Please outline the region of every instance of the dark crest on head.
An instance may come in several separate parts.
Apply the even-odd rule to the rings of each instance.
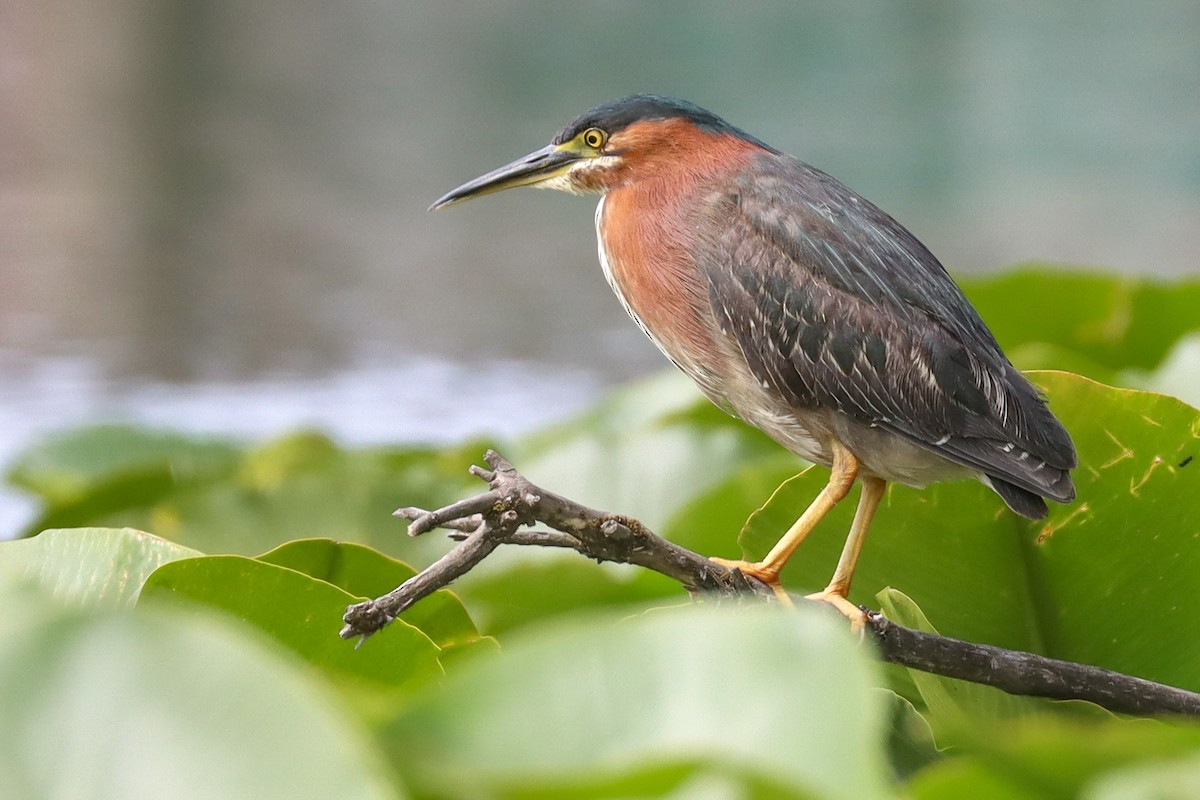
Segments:
[[[772,152],[778,151],[728,123],[714,114],[689,102],[671,97],[647,94],[637,94],[604,103],[582,114],[561,130],[553,140],[554,145],[569,141],[588,128],[598,128],[613,135],[637,121],[685,118],[703,130],[714,133],[733,135]]]

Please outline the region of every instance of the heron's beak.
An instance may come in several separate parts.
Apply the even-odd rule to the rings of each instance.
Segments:
[[[516,187],[537,184],[565,174],[573,164],[581,160],[582,156],[567,144],[560,145],[551,144],[462,185],[441,197],[429,209],[436,210],[480,196]]]

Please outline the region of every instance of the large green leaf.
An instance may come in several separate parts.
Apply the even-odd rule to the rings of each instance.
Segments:
[[[890,767],[896,777],[906,779],[920,770],[940,761],[942,757],[935,740],[933,729],[929,722],[908,699],[887,689],[877,689],[876,692],[883,695],[890,709],[890,721],[888,742]]]
[[[1192,800],[1200,796],[1200,746],[1196,752],[1188,756],[1170,760],[1155,759],[1149,763],[1130,766],[1106,776],[1089,787],[1086,794],[1087,800]]]
[[[595,564],[572,552],[530,547],[506,547],[492,553],[485,562],[474,569],[456,585],[456,590],[481,629],[492,635],[500,636],[532,622],[573,614],[587,608],[617,608],[621,606],[633,606],[658,598],[686,599],[685,594],[678,583],[659,574],[626,565]]]
[[[342,450],[323,436],[299,434],[269,442],[248,452],[236,477],[177,493],[146,510],[147,525],[157,532],[210,553],[227,552],[252,555],[292,539],[318,537],[369,543],[382,550],[395,552],[403,546],[405,557],[415,563],[426,562],[448,548],[446,544],[433,538],[414,543],[404,536],[405,525],[390,514],[399,505],[437,506],[455,499],[469,480],[467,468],[480,451],[475,447],[437,451],[427,448]]]
[[[1192,334],[1181,339],[1172,349],[1158,368],[1150,372],[1140,371],[1126,372],[1122,378],[1125,384],[1174,396],[1194,406],[1200,407],[1200,334]]]
[[[296,433],[244,451],[221,450],[220,469],[187,468],[192,448],[206,454],[206,440],[154,434],[149,444],[136,433],[107,428],[85,430],[63,441],[32,447],[20,462],[39,465],[37,470],[19,465],[15,476],[38,475],[35,485],[74,487],[49,495],[40,523],[44,528],[90,524],[136,527],[209,553],[226,552],[251,555],[296,538],[320,536],[371,543],[384,550],[402,550],[415,562],[429,562],[449,545],[433,536],[415,544],[403,536],[404,524],[390,515],[398,504],[435,507],[455,499],[468,484],[467,466],[484,450],[482,444],[439,450],[423,447],[343,450],[321,434]],[[123,460],[114,454],[107,469],[93,463],[91,472],[81,472],[71,459],[83,460],[99,442],[118,454],[123,453],[122,435],[129,435],[132,452]]]
[[[137,530],[123,529],[86,528],[45,531],[33,538],[0,543],[0,576],[7,582],[27,582],[37,584],[59,601],[73,605],[130,605],[136,599],[146,578],[161,565],[178,559],[199,556],[199,552]]]
[[[1110,369],[1154,368],[1182,335],[1200,329],[1200,281],[1163,282],[1131,276],[1090,272],[1069,273],[1055,267],[1028,267],[992,277],[962,281],[963,289],[1006,349],[1030,343],[1047,343],[1075,351]]]
[[[765,504],[777,487],[785,483],[807,468],[807,464],[784,452],[780,449],[780,457],[762,460],[744,466],[682,508],[672,518],[663,533],[670,540],[704,555],[731,558],[741,557],[737,536],[749,517]]]
[[[961,797],[1050,798],[1190,798],[1196,795],[1180,792],[1178,780],[1195,780],[1196,753],[1200,751],[1200,726],[1175,723],[1167,724],[1152,720],[1105,719],[1082,722],[1044,714],[1006,722],[994,722],[961,757],[933,765],[914,779],[909,790],[914,800],[948,800]]]
[[[1019,774],[1004,773],[998,774],[979,761],[960,758],[931,768],[916,778],[910,788],[910,796],[918,800],[962,800],[967,797],[973,800],[1040,800],[1044,798],[1066,798],[1070,795],[1034,793]]]
[[[399,619],[370,641],[370,645],[358,650],[337,636],[346,606],[363,598],[353,596],[334,585],[287,568],[239,556],[209,556],[169,563],[155,571],[145,582],[139,604],[200,604],[227,612],[262,631],[335,679],[368,684],[378,692],[418,686],[441,674],[438,658],[439,648],[425,633]]]
[[[1009,513],[985,487],[971,483],[943,484],[920,490],[891,486],[866,544],[851,598],[867,605],[885,585],[900,587],[948,635],[1095,664],[1192,689],[1200,689],[1200,638],[1179,635],[1190,628],[1190,613],[1200,605],[1200,472],[1193,459],[1200,454],[1200,412],[1173,398],[1144,392],[1110,388],[1070,374],[1043,373],[1035,376],[1078,445],[1081,466],[1075,473],[1079,499],[1071,506],[1055,507],[1043,522],[1027,522]],[[816,468],[782,485],[765,508],[751,519],[742,539],[750,557],[761,557],[824,484],[829,473]],[[805,543],[784,572],[784,582],[800,590],[823,586],[837,558],[853,510],[851,501],[834,510]]]
[[[747,462],[778,455],[778,446],[757,430],[732,420],[707,401],[687,378],[676,372],[664,372],[640,383],[618,390],[580,418],[538,432],[512,445],[506,453],[532,481],[587,505],[633,516],[653,528],[661,527],[676,509]]]
[[[970,745],[994,723],[1043,712],[1052,708],[1061,711],[1070,708],[1078,716],[1089,714],[1096,718],[1108,718],[1112,715],[1096,706],[1080,702],[1065,703],[1011,694],[996,688],[913,669],[907,672],[920,697],[925,719],[942,747]],[[878,594],[878,606],[890,620],[907,627],[931,633],[939,633],[912,600],[899,591],[888,588]]]
[[[43,503],[41,515],[28,527],[27,534],[51,528],[90,526],[149,528],[137,512],[186,487],[218,481],[234,473],[240,453],[228,440],[122,426],[96,426],[53,435],[23,452],[6,475],[11,484],[40,496]]]
[[[722,800],[729,797],[738,800],[813,800],[821,796],[797,788],[792,784],[750,773],[716,765],[663,762],[616,776],[582,773],[576,779],[550,785],[541,784],[525,785],[503,792],[501,796],[515,800],[631,800]]]
[[[1082,466],[1075,473],[1080,495],[1074,506],[1057,509],[1043,524],[1032,526],[1023,542],[1028,548],[1049,652],[1061,658],[1095,664],[1200,691],[1200,638],[1179,635],[1190,627],[1193,611],[1200,606],[1200,440],[1200,412],[1171,397],[1136,391],[1110,389],[1067,375],[1047,375],[1040,379],[1077,442]]]
[[[385,800],[398,797],[374,743],[343,713],[295,660],[257,638],[209,616],[176,609],[174,613],[60,608],[47,594],[0,585],[4,621],[0,625],[0,794],[7,798],[43,798],[155,800],[206,800],[213,798]]]
[[[27,450],[13,463],[7,474],[8,483],[39,495],[51,503],[71,503],[101,484],[109,483],[120,475],[164,474],[173,481],[193,480],[228,473],[236,464],[241,452],[230,441],[213,437],[189,436],[173,432],[140,429],[130,426],[111,425],[83,428],[53,435]]]
[[[501,657],[474,661],[396,722],[386,737],[391,754],[415,783],[449,796],[521,796],[538,787],[550,797],[553,790],[608,781],[668,766],[724,776],[740,784],[750,775],[813,798],[873,798],[886,796],[883,697],[869,690],[874,680],[873,663],[841,624],[809,608],[790,613],[764,605],[720,609],[691,607],[656,611],[617,622],[610,617],[584,616],[550,627],[530,628],[510,641]]]
[[[388,593],[416,574],[415,570],[408,565],[362,545],[322,539],[309,539],[290,542],[260,556],[258,560],[295,570],[332,584],[357,597],[375,597]],[[403,621],[425,633],[441,648],[467,644],[478,640],[481,636],[462,604],[450,591],[439,590],[421,601],[403,614]]]

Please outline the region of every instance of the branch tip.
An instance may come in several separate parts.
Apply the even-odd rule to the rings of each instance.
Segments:
[[[483,468],[473,464],[469,469],[469,473],[473,476],[478,478],[490,484],[495,480],[496,476],[494,472]]]

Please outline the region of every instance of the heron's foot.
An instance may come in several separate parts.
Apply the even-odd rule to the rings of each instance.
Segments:
[[[734,560],[712,557],[710,560],[729,569],[736,569],[746,576],[757,579],[771,588],[780,604],[789,607],[794,607],[794,602],[789,594],[782,586],[779,581],[778,571],[767,568],[760,562],[755,563],[742,560]]]
[[[829,587],[822,591],[807,595],[805,599],[824,602],[834,607],[850,620],[852,632],[862,635],[867,621],[867,613],[861,608],[852,603],[846,598],[845,591],[834,587]]]

